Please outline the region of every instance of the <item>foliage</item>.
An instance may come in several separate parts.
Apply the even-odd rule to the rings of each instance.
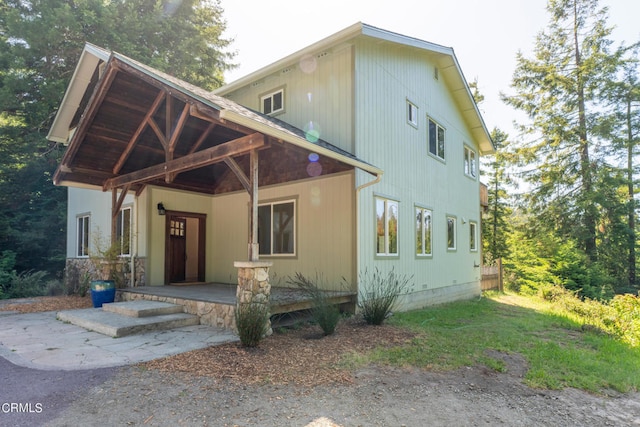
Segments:
[[[226,25],[219,2],[215,0],[185,0],[173,2],[158,0],[29,0],[5,0],[0,3],[0,159],[0,251],[12,250],[16,255],[15,268],[18,272],[41,269],[53,275],[63,270],[65,254],[66,208],[66,189],[52,186],[52,177],[63,151],[59,146],[46,140],[46,136],[86,41],[124,54],[207,89],[221,86],[223,71],[232,67],[233,53],[228,52],[231,41],[222,37]]]
[[[399,296],[410,290],[412,277],[396,274],[392,268],[386,275],[376,268],[371,273],[367,270],[359,275],[359,280],[360,294],[358,302],[358,306],[366,323],[373,325],[381,325],[384,321],[391,313]]]
[[[242,304],[236,309],[235,316],[237,332],[242,344],[247,347],[257,347],[261,341],[266,335],[268,331],[268,326],[269,314],[268,307],[264,304],[252,303],[250,304]]]
[[[496,127],[491,134],[496,150],[491,161],[485,165],[489,172],[482,175],[488,175],[487,189],[488,195],[488,209],[483,213],[482,228],[482,237],[484,264],[491,265],[497,258],[503,258],[508,255],[507,237],[510,232],[510,224],[508,220],[511,216],[512,212],[508,202],[509,198],[505,186],[513,183],[506,170],[509,158],[508,149],[508,135]]]
[[[90,248],[89,258],[93,266],[93,272],[99,280],[113,280],[117,288],[121,288],[125,286],[125,273],[128,266],[127,259],[120,256],[123,252],[122,243],[119,239],[107,239],[97,227],[92,233],[93,237],[93,244]],[[128,245],[130,243],[124,242]]]
[[[551,227],[555,226],[557,236],[574,239],[579,247],[593,261],[597,260],[596,231],[600,215],[594,199],[598,192],[595,181],[596,169],[605,162],[604,153],[598,150],[600,146],[594,129],[602,112],[599,88],[614,77],[621,64],[622,49],[611,50],[611,29],[607,25],[607,10],[599,8],[597,0],[549,0],[547,7],[550,19],[547,29],[538,34],[533,51],[533,58],[527,58],[519,52],[512,83],[515,94],[503,97],[506,103],[529,115],[530,123],[520,126],[530,139],[519,146],[517,151],[521,165],[527,167],[525,175],[531,189],[524,197],[531,209],[537,213],[536,218]]]
[[[321,328],[325,336],[333,334],[341,316],[339,308],[337,305],[331,303],[327,292],[322,290],[323,287],[318,285],[325,282],[320,274],[316,273],[315,280],[309,279],[302,274],[297,272],[294,277],[289,277],[287,283],[294,285],[303,291],[312,301],[313,306],[311,312],[314,320]]]
[[[527,297],[510,294],[495,293],[478,300],[457,302],[410,312],[397,313],[391,321],[394,325],[410,328],[420,334],[411,342],[403,346],[371,352],[361,363],[387,363],[395,365],[425,367],[434,370],[445,370],[480,364],[492,366],[501,371],[511,369],[501,358],[501,354],[522,355],[528,369],[524,380],[532,387],[558,389],[572,387],[600,393],[609,389],[625,392],[640,389],[640,348],[614,336],[601,332],[596,328],[583,327],[587,318],[579,319],[555,302],[545,301],[536,296]],[[576,298],[576,304],[586,304]]]

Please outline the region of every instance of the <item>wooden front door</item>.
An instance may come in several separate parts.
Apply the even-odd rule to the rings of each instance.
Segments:
[[[187,226],[186,218],[176,217],[171,217],[170,222],[169,238],[170,240],[170,263],[171,267],[170,272],[170,282],[184,282],[186,277],[186,248]]]
[[[165,284],[176,283],[192,283],[205,281],[205,261],[206,215],[194,213],[174,211],[166,211],[165,264]]]

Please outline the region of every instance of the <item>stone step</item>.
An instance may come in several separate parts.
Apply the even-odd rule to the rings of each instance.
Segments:
[[[93,331],[117,338],[129,335],[196,325],[200,324],[200,320],[198,316],[185,313],[178,313],[159,315],[147,317],[134,317],[126,316],[96,308],[72,310],[58,312],[57,316],[58,320],[70,323],[84,328]]]
[[[133,301],[119,302],[103,304],[102,307],[103,311],[114,313],[130,317],[147,317],[170,314],[183,313],[184,311],[184,307],[180,305],[157,301],[139,300],[137,301]]]

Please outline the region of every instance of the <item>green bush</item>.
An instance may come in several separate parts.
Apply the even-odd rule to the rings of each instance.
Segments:
[[[254,347],[258,346],[260,342],[266,335],[268,331],[268,326],[269,314],[268,307],[264,304],[259,304],[242,304],[236,309],[235,316],[237,332],[242,344],[247,347]]]
[[[368,324],[375,325],[381,325],[384,321],[391,313],[399,296],[404,293],[410,291],[410,282],[412,278],[405,275],[397,275],[393,269],[385,275],[376,268],[371,274],[368,270],[360,274],[359,286],[360,288],[360,295],[358,305],[364,319]]]
[[[296,286],[304,292],[307,296],[311,298],[313,306],[312,305],[311,313],[314,320],[322,329],[325,336],[333,334],[341,317],[339,307],[331,302],[326,292],[322,290],[318,284],[323,282],[321,275],[316,274],[315,281],[309,279],[300,273],[296,273],[294,277],[289,277],[287,282]]]

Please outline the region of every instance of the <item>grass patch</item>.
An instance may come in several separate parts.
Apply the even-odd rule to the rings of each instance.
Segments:
[[[594,392],[611,389],[623,392],[640,389],[640,348],[598,329],[584,328],[585,319],[576,319],[575,313],[568,313],[552,303],[538,298],[513,295],[492,294],[478,300],[460,302],[404,313],[397,313],[390,321],[394,325],[408,328],[419,333],[418,337],[406,346],[374,351],[352,363],[385,363],[401,366],[414,366],[442,370],[450,370],[465,366],[483,364],[497,371],[504,371],[508,369],[503,362],[488,356],[492,350],[514,354],[521,354],[529,365],[525,380],[531,387],[558,389],[565,387],[573,387]]]

